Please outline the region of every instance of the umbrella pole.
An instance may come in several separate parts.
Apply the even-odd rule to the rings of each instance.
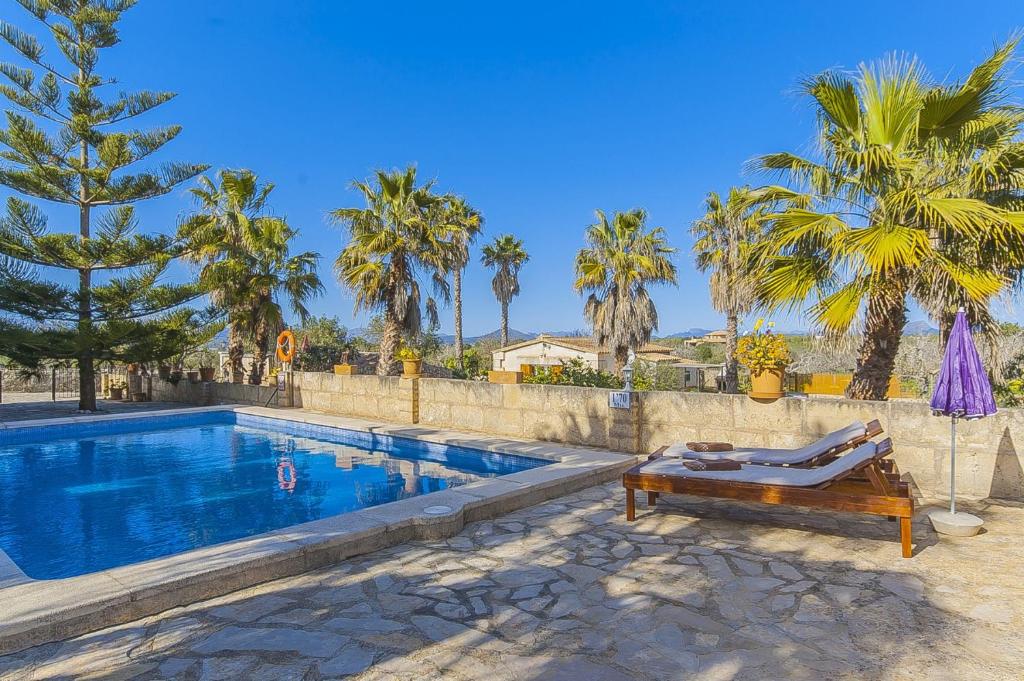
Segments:
[[[950,511],[951,515],[956,513],[955,504],[955,490],[956,468],[955,460],[956,444],[956,432],[957,416],[953,415],[951,419],[951,476]]]

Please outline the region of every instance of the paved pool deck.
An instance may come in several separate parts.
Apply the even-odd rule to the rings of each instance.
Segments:
[[[0,424],[43,419],[90,416],[78,412],[78,398],[51,400],[49,395],[44,393],[5,393],[0,408]],[[177,409],[181,408],[183,404],[164,402],[130,402],[116,401],[98,398],[97,403],[98,411],[94,414],[126,414]]]
[[[1018,679],[1024,666],[1024,504],[992,502],[966,506],[986,519],[986,533],[967,540],[935,536],[921,512],[914,525],[915,557],[901,559],[895,526],[882,518],[810,512],[665,495],[655,511],[638,499],[638,521],[626,523],[622,487],[610,482],[492,520],[470,523],[450,539],[411,542],[109,629],[0,658],[0,679],[147,679],[400,680],[409,679],[582,681],[784,679],[855,679],[860,681]]]

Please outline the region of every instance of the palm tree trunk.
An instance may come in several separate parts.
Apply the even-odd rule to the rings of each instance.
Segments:
[[[846,393],[847,398],[865,400],[885,400],[887,393],[906,320],[905,293],[902,289],[896,293],[884,293],[872,296],[869,301],[864,337],[859,353],[856,370]]]
[[[941,314],[939,322],[939,344],[940,353],[944,351],[949,338],[956,315],[956,311],[947,311]]]
[[[253,365],[250,374],[250,384],[255,385],[260,385],[263,379],[264,365],[267,359],[268,345],[269,340],[266,324],[260,323],[253,340],[254,344],[254,350]]]
[[[622,376],[622,371],[628,362],[629,356],[629,347],[617,347],[615,350],[615,361],[616,373],[618,376]]]
[[[388,310],[385,314],[384,323],[380,341],[377,368],[377,376],[383,376],[392,375],[392,366],[401,336],[401,330],[396,315]]]
[[[243,365],[244,349],[244,345],[242,335],[235,322],[231,322],[229,327],[228,346],[228,364],[231,381],[235,383],[242,383],[244,379],[244,369]]]
[[[738,362],[736,358],[736,354],[738,338],[738,316],[734,313],[728,313],[726,321],[725,370],[724,381],[724,392],[730,394],[734,394],[738,393]]]
[[[509,306],[508,302],[503,301],[501,304],[501,346],[505,347],[509,345],[509,331],[508,314]]]
[[[455,351],[459,368],[465,371],[464,352],[463,325],[462,310],[462,269],[458,266],[453,273],[453,297],[454,320]]]

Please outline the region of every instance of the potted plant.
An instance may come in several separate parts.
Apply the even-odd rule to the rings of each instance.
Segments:
[[[172,367],[167,364],[160,364],[158,367],[158,376],[161,380],[168,381],[170,377],[172,371]]]
[[[199,381],[199,371],[187,371],[186,376],[189,382],[196,385]]]
[[[220,357],[218,353],[208,348],[203,348],[195,353],[191,359],[198,367],[200,380],[204,382],[209,382],[215,379]]]
[[[118,379],[113,381],[109,384],[110,400],[124,400],[124,392],[127,386],[124,380]]]
[[[775,399],[783,396],[783,381],[785,370],[791,361],[791,356],[785,338],[772,332],[773,323],[769,323],[765,329],[764,319],[759,319],[755,325],[752,333],[739,339],[737,346],[736,357],[738,361],[749,369],[751,377],[750,397],[758,399]]]
[[[415,378],[420,376],[422,368],[422,360],[414,349],[404,345],[398,352],[395,357],[403,362],[403,377],[408,378]]]
[[[352,364],[352,360],[353,352],[351,348],[347,348],[342,351],[338,357],[338,363],[333,364],[334,373],[337,375],[354,375],[358,373],[357,366]]]

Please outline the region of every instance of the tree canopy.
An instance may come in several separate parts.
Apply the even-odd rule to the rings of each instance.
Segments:
[[[128,0],[17,0],[57,46],[54,59],[38,38],[7,22],[0,20],[0,36],[29,66],[2,62],[0,92],[10,103],[0,135],[0,182],[25,198],[10,197],[0,226],[0,343],[12,359],[29,367],[47,360],[75,360],[79,368],[81,410],[95,410],[95,361],[144,361],[172,356],[184,345],[194,342],[197,328],[212,337],[217,332],[215,311],[199,312],[182,307],[204,293],[197,283],[170,284],[164,280],[170,263],[184,251],[177,236],[140,232],[133,203],[161,196],[205,170],[205,165],[166,162],[153,169],[135,169],[179,135],[180,125],[141,130],[134,127],[134,119],[172,99],[170,92],[109,93],[113,79],[97,71],[103,52],[121,42],[117,24],[134,3]],[[30,199],[70,206],[77,210],[78,224],[74,231],[52,231],[47,217]],[[55,270],[73,274],[73,284],[60,275],[47,279]]]

